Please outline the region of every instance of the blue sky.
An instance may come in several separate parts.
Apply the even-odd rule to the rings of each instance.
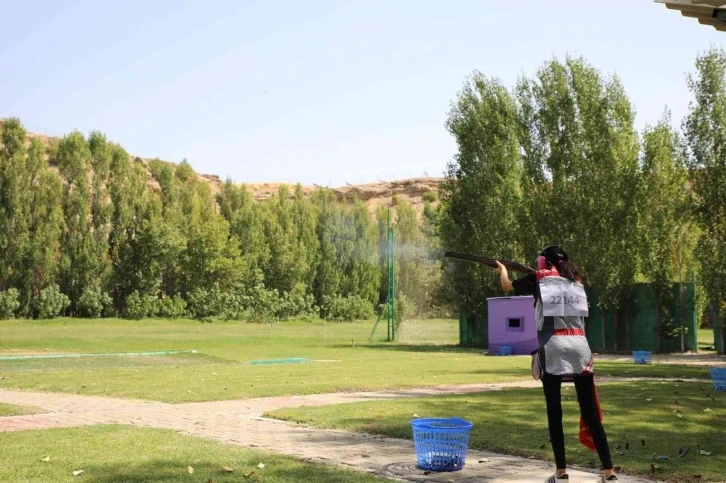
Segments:
[[[605,1],[559,0],[552,2],[474,0],[470,1],[283,1],[249,2],[226,0],[188,1],[32,1],[4,3],[0,17],[0,117],[18,116],[29,130],[50,135],[99,130],[134,154],[176,161],[186,157],[199,172],[229,176],[240,182],[281,181],[334,186],[423,175],[440,176],[456,149],[444,126],[447,110],[466,76],[476,69],[512,85],[521,74],[530,74],[551,56],[582,55],[603,72],[619,74],[637,111],[638,128],[657,121],[667,104],[677,124],[687,111],[689,96],[684,80],[698,53],[726,41],[726,36],[649,0],[619,0]]]

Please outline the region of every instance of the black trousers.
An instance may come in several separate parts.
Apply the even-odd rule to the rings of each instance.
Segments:
[[[591,432],[603,469],[612,469],[613,466],[606,434],[598,416],[594,393],[594,375],[581,375],[574,378],[574,382],[582,417]],[[542,379],[546,403],[550,437],[556,462],[557,469],[566,469],[565,444],[562,421],[561,386],[563,377],[545,374]]]

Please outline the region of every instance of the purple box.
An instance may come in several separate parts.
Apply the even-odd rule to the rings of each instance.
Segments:
[[[537,328],[536,324],[533,297],[529,296],[521,297],[503,297],[487,299],[488,303],[488,335],[489,345],[488,354],[498,355],[500,346],[511,346],[513,355],[529,355],[538,348]]]

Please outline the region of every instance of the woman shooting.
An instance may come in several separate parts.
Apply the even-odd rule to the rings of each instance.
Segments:
[[[534,297],[539,343],[539,349],[533,356],[533,375],[542,380],[547,410],[549,432],[556,463],[556,472],[545,483],[569,482],[566,470],[565,444],[562,422],[561,387],[563,381],[574,381],[581,413],[580,441],[598,453],[603,469],[602,482],[618,481],[614,471],[607,439],[602,423],[594,381],[594,363],[585,332],[584,320],[588,313],[586,296],[583,284],[583,275],[560,247],[550,246],[543,250],[537,260],[537,271],[511,282],[506,267],[497,261],[497,270],[503,291],[513,291],[520,296],[530,295]]]

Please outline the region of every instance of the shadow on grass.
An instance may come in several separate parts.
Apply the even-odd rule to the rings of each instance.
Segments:
[[[650,475],[653,453],[670,457],[658,463],[660,475],[671,481],[691,481],[690,475],[701,472],[705,481],[721,481],[726,458],[721,449],[726,443],[723,418],[719,413],[726,408],[726,394],[714,392],[708,384],[691,383],[679,384],[663,384],[650,382],[601,386],[600,393],[608,436],[615,461],[629,474]],[[352,404],[345,407],[318,409],[282,410],[283,417],[326,427],[344,429],[409,439],[413,437],[409,421],[414,413],[427,417],[462,417],[474,423],[470,443],[470,448],[551,461],[552,457],[549,443],[544,398],[540,390],[532,389],[387,402]],[[571,462],[593,468],[599,467],[598,456],[587,451],[576,442],[579,412],[574,389],[568,388],[563,391],[564,420],[568,457]],[[690,449],[684,457],[678,457],[678,451],[682,448]],[[714,453],[706,458],[698,453],[701,449]]]
[[[371,483],[377,480],[369,476],[330,467],[294,462],[287,464],[269,464],[263,470],[254,465],[235,466],[232,462],[233,472],[226,472],[217,464],[206,462],[193,464],[194,474],[188,474],[186,467],[180,467],[179,462],[171,459],[156,459],[142,464],[89,466],[85,470],[83,481],[95,483],[168,483],[186,480],[204,482],[211,481],[215,483],[249,481],[276,483],[281,482],[311,481],[323,483]]]

